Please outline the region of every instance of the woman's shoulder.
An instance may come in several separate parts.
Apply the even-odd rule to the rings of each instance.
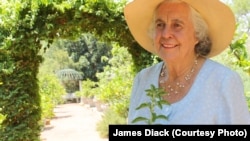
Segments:
[[[161,62],[159,62],[155,64],[153,64],[153,65],[143,69],[138,73],[146,73],[146,74],[150,73],[159,72],[159,70],[161,70],[163,64],[162,60]]]
[[[229,78],[235,78],[240,79],[240,75],[234,70],[228,66],[225,65],[216,61],[211,59],[207,59],[204,64],[201,70],[202,74],[207,76],[208,77],[216,77],[218,79],[224,79],[226,76],[229,80]]]
[[[216,61],[211,59],[208,59],[206,60],[204,65],[205,69],[218,72],[223,72],[234,73],[236,72],[229,67]]]

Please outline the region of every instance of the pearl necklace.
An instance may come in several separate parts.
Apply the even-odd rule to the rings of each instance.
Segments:
[[[183,81],[179,80],[182,78],[178,78],[176,79],[180,81],[176,81],[174,85],[168,84],[166,83],[168,79],[169,76],[168,73],[165,63],[163,65],[160,75],[159,82],[163,88],[167,93],[168,97],[169,96],[173,94],[177,94],[181,93],[181,92],[186,86],[192,78],[193,75],[198,64],[198,62],[197,58],[196,58],[192,67],[190,71],[184,76]]]

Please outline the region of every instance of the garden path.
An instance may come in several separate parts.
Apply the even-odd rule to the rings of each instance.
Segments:
[[[55,113],[55,117],[51,120],[49,125],[46,125],[44,129],[41,134],[42,141],[108,141],[108,139],[106,138],[101,138],[98,131],[96,131],[96,124],[101,118],[102,113],[98,111],[94,108],[88,107],[90,106],[85,106],[79,103],[66,103],[68,104],[59,105],[54,109]]]

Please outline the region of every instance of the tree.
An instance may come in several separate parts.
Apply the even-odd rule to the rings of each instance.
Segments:
[[[97,81],[97,78],[95,74],[99,72],[102,72],[104,67],[108,64],[108,59],[112,57],[111,52],[112,46],[102,42],[98,41],[93,35],[89,34],[83,34],[83,36],[81,36],[79,40],[73,41],[67,41],[65,42],[65,46],[67,49],[70,56],[75,63],[75,66],[77,70],[82,72],[83,76],[83,80],[85,80],[89,79],[93,81]],[[105,58],[107,59],[102,59]]]
[[[64,46],[60,41],[61,40],[57,40],[55,41],[54,41],[50,48],[46,49],[45,53],[42,49],[40,52],[40,55],[44,58],[42,63],[40,64],[39,69],[40,69],[39,72],[40,72],[48,74],[49,73],[54,74],[58,71],[62,69],[69,68],[75,68],[73,60],[69,57],[68,53]],[[43,46],[46,46],[46,44],[45,42]],[[42,73],[41,75],[43,75]]]

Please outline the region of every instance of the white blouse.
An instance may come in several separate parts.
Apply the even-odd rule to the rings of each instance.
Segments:
[[[155,108],[157,115],[164,115],[168,117],[168,120],[157,120],[155,124],[250,124],[250,115],[246,100],[244,93],[244,89],[242,81],[240,77],[237,73],[226,67],[212,60],[207,59],[203,65],[194,82],[187,95],[179,101],[172,104],[164,106],[163,109]],[[145,90],[150,88],[151,83],[157,87],[159,87],[158,81],[163,62],[157,64],[148,68],[144,69],[138,73],[135,77],[131,95],[130,102],[128,117],[128,124],[132,124],[132,120],[140,116],[148,118],[150,117],[150,113],[148,109],[144,109],[136,110],[136,109],[140,104],[151,100],[146,94]],[[138,122],[134,124],[147,124],[144,122]]]

